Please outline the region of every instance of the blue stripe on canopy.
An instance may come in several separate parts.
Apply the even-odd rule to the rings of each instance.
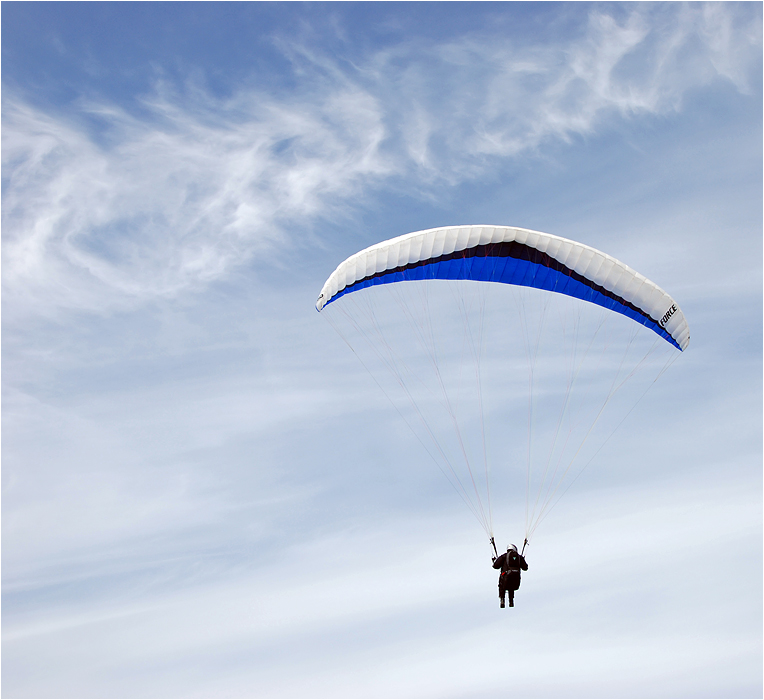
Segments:
[[[509,256],[456,256],[452,254],[441,258],[380,272],[348,286],[334,296],[328,304],[347,294],[372,286],[410,280],[442,279],[496,282],[536,288],[566,295],[590,302],[624,315],[652,330],[676,347],[681,350],[674,338],[645,313],[630,303],[571,270],[557,263],[562,269],[554,269],[547,264]]]

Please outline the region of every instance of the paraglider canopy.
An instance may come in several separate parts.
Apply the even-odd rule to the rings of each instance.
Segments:
[[[319,312],[328,304],[347,294],[375,285],[412,280],[441,279],[486,281],[533,287],[576,297],[618,312],[650,328],[682,351],[689,345],[689,329],[683,314],[674,300],[654,283],[609,255],[581,243],[549,234],[519,228],[471,225],[439,228],[407,234],[370,247],[346,259],[327,280],[317,300],[316,307]]]

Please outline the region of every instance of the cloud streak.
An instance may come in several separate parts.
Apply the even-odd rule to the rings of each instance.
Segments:
[[[223,567],[216,578],[187,581],[182,589],[165,573],[145,582],[140,597],[122,594],[41,612],[33,607],[4,624],[5,652],[10,659],[9,687],[26,696],[51,694],[49,682],[39,674],[18,672],[26,645],[34,645],[41,663],[53,670],[63,695],[86,687],[92,695],[147,695],[289,697],[309,695],[370,696],[370,686],[383,696],[437,695],[526,697],[596,694],[622,695],[626,677],[631,689],[650,697],[665,694],[667,685],[680,695],[688,691],[687,673],[701,674],[696,686],[735,687],[735,674],[724,666],[760,655],[760,637],[742,600],[727,608],[725,617],[712,610],[698,614],[707,591],[691,584],[709,547],[729,550],[729,540],[748,547],[758,536],[751,524],[761,512],[756,497],[731,485],[687,491],[679,484],[665,484],[665,489],[595,494],[578,505],[589,514],[592,524],[567,523],[552,548],[537,551],[524,578],[508,635],[506,619],[496,621],[496,595],[475,599],[474,591],[495,587],[495,575],[470,537],[449,515],[388,521],[373,531],[345,532],[286,551],[259,566]],[[718,582],[718,595],[748,595],[756,587],[755,564],[737,562],[729,576]],[[646,598],[642,584],[646,556],[661,574],[662,597]],[[664,609],[690,598],[694,609],[681,607],[681,624]],[[300,673],[288,673],[296,654],[302,659]],[[114,674],[97,677],[93,669],[111,668]],[[658,539],[664,543],[657,553],[647,545]],[[82,646],[92,650],[87,660],[79,655]],[[686,537],[703,534],[691,547]],[[566,585],[560,585],[560,570],[566,571]],[[618,624],[602,624],[613,615]]]
[[[762,39],[749,26],[747,13],[717,5],[697,7],[633,8],[621,18],[593,9],[580,36],[557,45],[528,43],[470,34],[449,44],[418,49],[408,46],[382,53],[374,58],[374,80],[393,104],[403,101],[399,126],[410,160],[430,171],[432,175],[456,181],[486,171],[485,157],[509,157],[537,149],[549,140],[566,140],[591,133],[608,115],[630,116],[668,113],[680,108],[684,95],[696,86],[705,85],[721,77],[730,80],[737,89],[747,93]]]
[[[360,178],[377,176],[387,169],[378,152],[382,131],[370,97],[346,91],[339,91],[306,104],[284,105],[250,96],[230,105],[179,106],[164,92],[146,104],[153,118],[149,124],[116,108],[90,105],[82,110],[107,124],[109,145],[100,145],[74,124],[58,121],[18,101],[9,100],[4,113],[4,157],[10,173],[4,203],[4,280],[11,295],[21,287],[29,295],[63,306],[93,308],[127,297],[140,300],[173,294],[223,275],[238,261],[269,252],[285,241],[284,225],[330,212],[334,195],[350,196]],[[206,111],[213,107],[223,112],[213,120]],[[245,121],[235,115],[243,110],[247,115]]]

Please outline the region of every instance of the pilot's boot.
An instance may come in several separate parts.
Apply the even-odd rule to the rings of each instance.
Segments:
[[[514,601],[513,597],[510,597],[509,600],[509,607],[514,607]]]
[[[505,608],[505,601],[503,597],[500,600],[500,606],[501,608]]]

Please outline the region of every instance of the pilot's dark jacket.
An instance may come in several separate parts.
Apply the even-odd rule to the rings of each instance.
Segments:
[[[521,570],[528,571],[528,566],[523,556],[513,550],[502,554],[495,559],[493,564],[493,568],[502,570],[499,579],[499,594],[502,599],[506,590],[508,592],[511,599],[515,590],[520,587],[521,575]]]

